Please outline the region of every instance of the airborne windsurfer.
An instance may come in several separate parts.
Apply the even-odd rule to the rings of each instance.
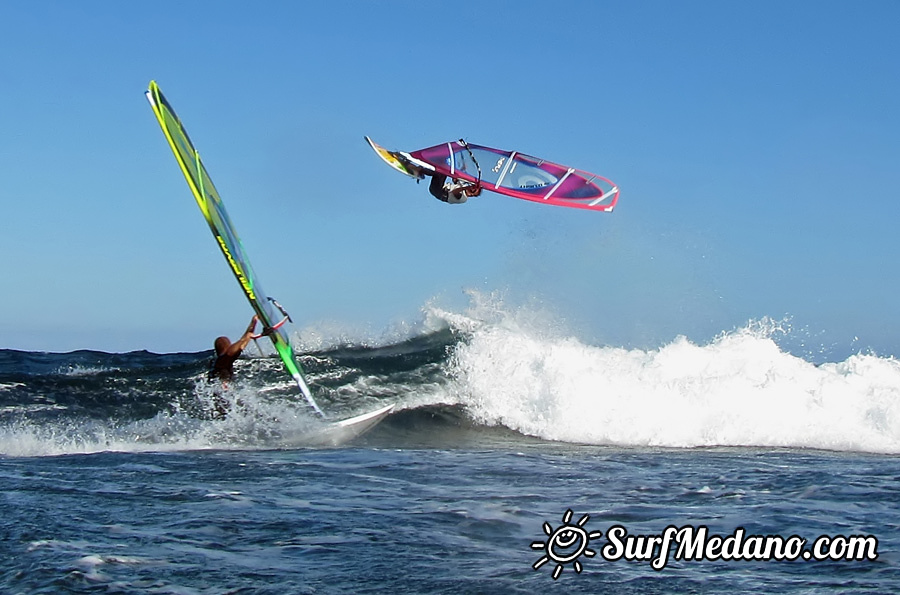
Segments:
[[[432,174],[432,179],[429,188],[429,192],[435,197],[444,202],[451,204],[460,204],[466,202],[469,194],[466,190],[471,185],[467,183],[456,180],[448,182],[446,176],[436,172]]]
[[[387,150],[367,137],[363,137],[379,158],[396,171],[419,181],[431,175],[429,192],[443,202],[464,203],[470,197],[477,196],[483,189],[499,194],[543,204],[608,212],[613,210],[619,198],[619,188],[607,178],[581,170],[527,155],[523,153],[470,144],[463,139],[447,142],[410,152]]]
[[[434,169],[430,174],[432,178],[429,188],[430,193],[441,201],[451,204],[461,204],[466,202],[468,197],[480,195],[481,189],[480,182],[481,178],[480,167],[463,139],[458,142],[463,145],[469,153],[478,171],[477,182],[472,182],[460,179],[454,177],[451,181],[447,181],[447,176]],[[457,167],[459,171],[466,172],[466,160],[460,160]]]

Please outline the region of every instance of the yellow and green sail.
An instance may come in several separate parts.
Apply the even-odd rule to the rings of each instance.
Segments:
[[[243,247],[218,193],[211,180],[202,161],[175,112],[160,90],[155,81],[151,81],[146,96],[202,213],[218,245],[248,300],[266,329],[273,329],[269,336],[286,368],[296,382],[307,401],[318,413],[322,414],[311,393],[282,324],[287,316],[277,303],[266,295],[254,273]]]

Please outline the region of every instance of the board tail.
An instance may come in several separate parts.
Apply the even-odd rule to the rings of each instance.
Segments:
[[[420,180],[434,172],[434,168],[429,164],[414,159],[408,154],[402,152],[390,151],[376,143],[367,136],[363,137],[369,145],[384,162],[397,171],[415,179]]]

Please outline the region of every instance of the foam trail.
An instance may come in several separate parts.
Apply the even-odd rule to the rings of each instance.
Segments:
[[[453,364],[462,399],[479,422],[502,425],[539,438],[577,443],[678,447],[724,446],[796,447],[900,454],[900,361],[860,353],[844,361],[817,366],[783,351],[771,338],[774,328],[763,323],[725,334],[707,345],[695,345],[682,336],[656,351],[589,346],[573,338],[546,338],[522,328],[512,320],[499,324],[482,325],[456,352]]]
[[[109,451],[122,452],[157,452],[217,449],[251,450],[276,446],[284,439],[322,429],[323,422],[310,416],[307,408],[288,401],[270,401],[259,396],[253,388],[234,389],[227,396],[230,413],[225,419],[199,419],[186,412],[166,410],[148,419],[132,421],[122,421],[111,418],[99,420],[73,419],[61,419],[43,423],[23,420],[0,426],[0,456],[52,456],[68,454],[86,454]],[[212,389],[197,389],[196,397],[211,407]]]

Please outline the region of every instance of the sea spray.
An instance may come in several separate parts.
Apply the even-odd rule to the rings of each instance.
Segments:
[[[841,362],[816,365],[782,350],[772,336],[785,330],[773,321],[754,321],[742,328],[724,333],[704,346],[680,336],[658,349],[647,350],[588,345],[573,337],[550,336],[521,323],[521,316],[481,326],[456,348],[452,365],[463,403],[480,423],[499,424],[538,438],[575,443],[675,447],[724,446],[792,447],[900,453],[900,364],[896,359],[860,354]]]
[[[814,363],[783,348],[787,325],[764,319],[724,333],[704,344],[679,336],[656,348],[626,348],[586,342],[540,306],[509,307],[499,295],[472,293],[472,307],[465,311],[445,311],[429,303],[422,321],[398,327],[384,343],[363,335],[299,354],[316,393],[331,414],[345,417],[389,403],[396,404],[396,437],[426,445],[435,429],[442,434],[441,444],[452,444],[455,437],[471,442],[472,434],[495,435],[498,427],[541,439],[573,444],[668,447],[732,446],[806,448],[883,453],[900,453],[900,365],[896,359],[861,353],[836,362]],[[280,448],[284,438],[304,432],[314,420],[276,358],[254,355],[238,362],[238,378],[228,395],[230,412],[223,420],[210,414],[210,390],[204,383],[210,352],[177,354],[75,352],[54,354],[0,350],[0,455],[49,455],[110,450],[129,451]],[[391,424],[387,424],[379,444],[391,445]]]

